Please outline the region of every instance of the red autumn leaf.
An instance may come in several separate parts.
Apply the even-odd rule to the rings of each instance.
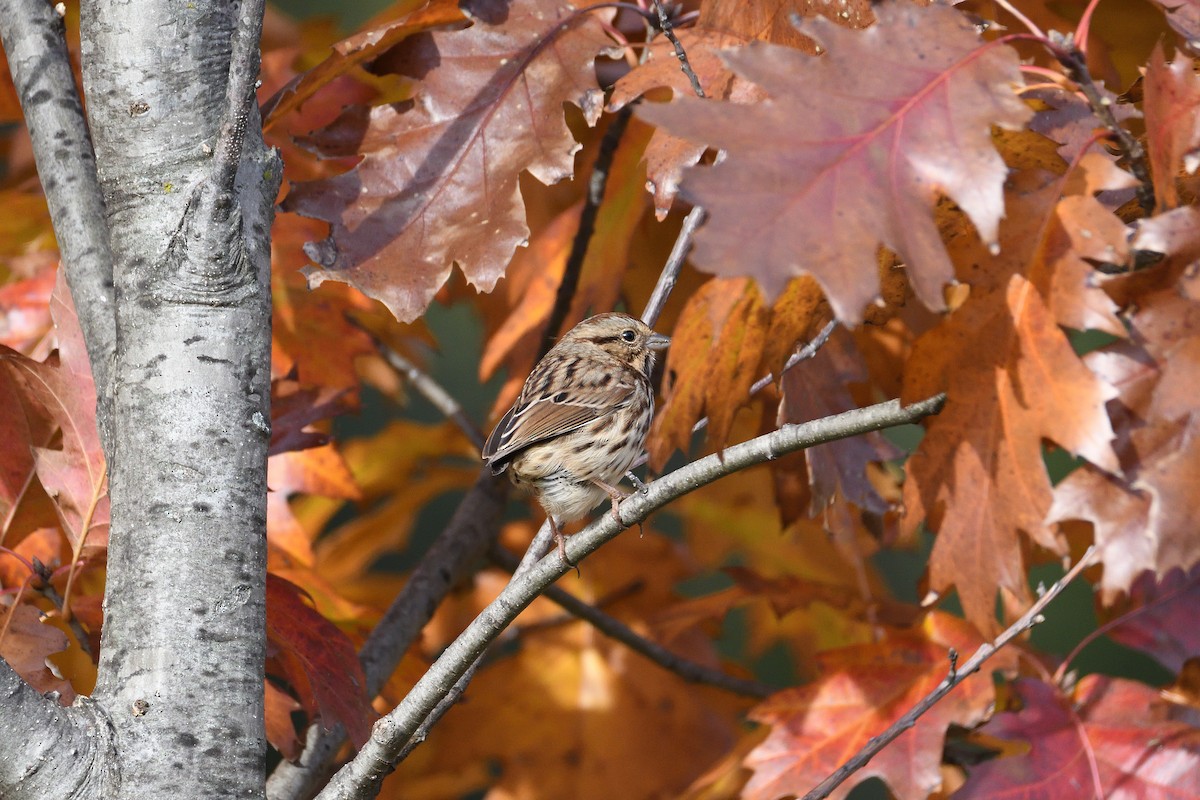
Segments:
[[[681,98],[668,105],[644,105],[640,115],[673,133],[725,149],[728,157],[710,169],[694,169],[684,181],[685,195],[710,211],[711,220],[698,235],[693,259],[700,268],[722,275],[753,275],[772,300],[790,276],[807,271],[822,284],[839,319],[859,322],[864,306],[878,295],[877,248],[882,244],[897,252],[908,265],[915,293],[929,308],[943,308],[943,287],[954,275],[930,208],[940,192],[950,197],[968,214],[985,242],[994,242],[1004,206],[1002,190],[1007,171],[990,138],[990,125],[1020,129],[1032,114],[1010,87],[1020,81],[1015,53],[1005,46],[981,45],[972,25],[953,8],[892,2],[877,7],[878,23],[862,32],[848,31],[820,18],[804,25],[803,32],[816,38],[829,52],[817,58],[771,45],[752,45],[723,55],[732,70],[763,87],[772,99],[749,107]],[[887,54],[887,68],[878,68],[879,54]]]
[[[1150,160],[1155,194],[1159,211],[1171,210],[1179,205],[1179,196],[1176,186],[1176,176],[1184,166],[1191,174],[1200,164],[1200,83],[1191,59],[1178,58],[1171,64],[1165,63],[1161,42],[1156,45],[1146,69],[1144,102],[1148,152]]]
[[[1012,690],[1023,707],[1018,711],[998,713],[981,731],[997,738],[1028,741],[1028,753],[986,761],[971,768],[970,777],[954,796],[968,800],[1004,797],[1050,798],[1069,797],[1142,798],[1191,798],[1200,793],[1200,730],[1170,718],[1170,711],[1155,689],[1132,681],[1092,675],[1080,681],[1069,703],[1050,685],[1027,678],[1013,683]]]
[[[356,67],[381,55],[405,39],[417,33],[435,28],[442,28],[465,22],[455,0],[432,0],[414,11],[397,19],[389,20],[373,28],[361,31],[333,45],[331,54],[316,66],[296,76],[262,105],[263,127],[269,127],[281,117],[298,108],[318,91]]]
[[[1143,573],[1133,585],[1130,598],[1132,609],[1124,614],[1125,620],[1108,629],[1108,636],[1128,646],[1146,652],[1171,671],[1179,673],[1189,659],[1200,655],[1200,628],[1195,623],[1195,610],[1200,607],[1200,567],[1193,567],[1190,572],[1174,568],[1158,581],[1152,572]]]
[[[860,645],[819,653],[820,679],[810,685],[778,692],[750,713],[752,719],[771,726],[770,736],[749,755],[744,764],[755,771],[742,796],[750,800],[771,800],[784,795],[803,795],[840,766],[845,759],[899,718],[943,680],[949,667],[948,647],[970,654],[983,642],[969,624],[937,612],[925,620],[926,637],[901,634],[882,644]],[[952,722],[968,726],[980,722],[993,700],[991,676],[978,674],[965,681],[853,776],[858,782],[874,775],[885,781],[897,797],[925,797],[941,784],[940,764],[946,727]],[[855,781],[848,781],[830,795],[835,798],[846,797]]]
[[[35,458],[37,475],[46,491],[53,499],[66,535],[77,553],[90,533],[106,531],[109,519],[106,465],[96,426],[96,394],[82,334],[69,291],[61,271],[51,301],[51,314],[54,319],[58,342],[57,362],[41,363],[18,357],[7,359],[13,374],[19,377],[47,415],[62,431],[62,449],[37,448]]]
[[[561,0],[519,0],[503,8],[487,0],[470,0],[462,5],[475,24],[465,31],[432,33],[411,39],[375,67],[421,78],[415,99],[402,104],[350,109],[309,142],[321,157],[364,156],[355,168],[337,177],[294,186],[285,207],[331,223],[331,238],[305,250],[319,266],[307,270],[311,287],[330,279],[345,282],[384,302],[402,322],[420,317],[456,262],[472,286],[490,292],[517,248],[529,238],[517,178],[526,170],[546,185],[570,176],[576,144],[564,120],[562,105],[568,101],[579,106],[590,124],[600,116],[602,94],[594,77],[593,59],[611,44],[596,13],[576,9]]]
[[[355,745],[360,746],[366,741],[374,714],[365,693],[365,679],[353,645],[343,632],[305,602],[301,589],[283,578],[267,574],[267,631],[274,658],[282,664],[289,681],[304,701],[310,717],[319,716],[326,728],[342,723]]]

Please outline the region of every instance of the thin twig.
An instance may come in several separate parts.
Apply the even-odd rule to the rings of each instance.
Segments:
[[[556,586],[550,586],[542,594],[574,616],[589,623],[599,631],[644,656],[652,662],[690,682],[711,685],[738,694],[763,699],[774,692],[772,688],[756,681],[739,678],[679,656],[662,646],[641,636],[621,621]],[[493,547],[490,554],[492,559],[505,569],[515,570],[519,563],[512,555],[498,547]],[[520,574],[514,571],[514,577]]]
[[[351,315],[347,314],[346,319],[365,333],[371,338],[380,354],[390,366],[405,377],[411,386],[445,417],[454,423],[476,448],[482,450],[485,439],[483,432],[466,413],[460,402],[444,388],[439,382],[413,362],[383,341],[372,331]]]
[[[669,256],[651,296],[640,319],[652,328],[657,321],[669,296],[675,285],[683,263],[691,247],[695,232],[704,221],[705,211],[697,205],[686,216]]]
[[[613,118],[601,141],[595,162],[588,183],[588,190],[579,223],[550,314],[547,321],[543,343],[539,353],[539,360],[552,347],[569,311],[577,290],[580,277],[606,188],[615,152],[632,115],[632,106],[627,106]]]
[[[1139,182],[1136,192],[1140,206],[1147,215],[1152,214],[1155,204],[1154,191],[1145,151],[1141,143],[1117,121],[1112,109],[1112,102],[1104,97],[1089,72],[1084,55],[1069,36],[1064,39],[1048,39],[1047,47],[1064,68],[1069,78],[1077,84],[1086,98],[1093,113],[1115,138],[1127,157],[1130,170]]]
[[[389,768],[427,716],[481,653],[535,598],[569,569],[555,552],[537,562],[528,573],[512,581],[443,652],[394,711],[377,721],[369,741],[318,795],[319,800],[350,800],[375,794]],[[618,508],[619,522],[606,513],[566,541],[568,561],[576,563],[635,523],[679,497],[724,476],[807,447],[900,424],[910,424],[942,409],[946,396],[940,395],[903,407],[895,400],[799,425],[785,425],[778,430],[726,449],[720,457],[711,454],[649,484],[646,491],[629,496]]]
[[[862,768],[886,745],[911,728],[922,715],[961,682],[979,670],[984,662],[1019,635],[1043,621],[1042,612],[1051,601],[1091,563],[1095,550],[1092,546],[1066,575],[1046,590],[1027,612],[992,642],[982,645],[960,669],[957,665],[957,655],[954,650],[950,651],[951,667],[945,679],[909,711],[886,730],[872,739],[830,776],[804,796],[803,800],[820,800],[826,797],[852,774]]]
[[[653,4],[657,13],[659,27],[674,47],[675,55],[680,62],[681,69],[687,77],[696,95],[701,98],[706,98],[706,94],[688,59],[686,52],[674,31],[674,27],[663,5],[661,0],[653,0]]]

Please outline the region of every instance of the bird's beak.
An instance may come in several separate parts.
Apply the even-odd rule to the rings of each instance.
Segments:
[[[652,350],[661,350],[665,349],[670,345],[671,341],[670,337],[657,333],[652,333],[647,340],[646,346]]]

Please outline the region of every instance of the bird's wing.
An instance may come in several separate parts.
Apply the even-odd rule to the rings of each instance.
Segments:
[[[505,414],[489,437],[483,451],[483,459],[497,472],[503,471],[511,457],[520,451],[534,444],[561,436],[612,413],[629,402],[635,390],[633,383],[622,380],[611,383],[603,387],[572,387],[550,395],[543,395],[525,402],[521,400]]]

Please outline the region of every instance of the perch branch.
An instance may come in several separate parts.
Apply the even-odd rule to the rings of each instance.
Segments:
[[[376,723],[370,740],[318,795],[319,800],[355,800],[373,796],[420,725],[476,659],[527,605],[570,568],[553,552],[507,586],[448,647],[394,710]],[[732,473],[811,446],[896,425],[912,423],[941,410],[946,396],[938,395],[905,407],[894,400],[799,425],[787,425],[769,434],[730,447],[720,455],[705,456],[653,482],[643,491],[629,497],[618,507],[619,522],[607,513],[567,540],[568,561],[576,563],[627,528],[678,497]]]

